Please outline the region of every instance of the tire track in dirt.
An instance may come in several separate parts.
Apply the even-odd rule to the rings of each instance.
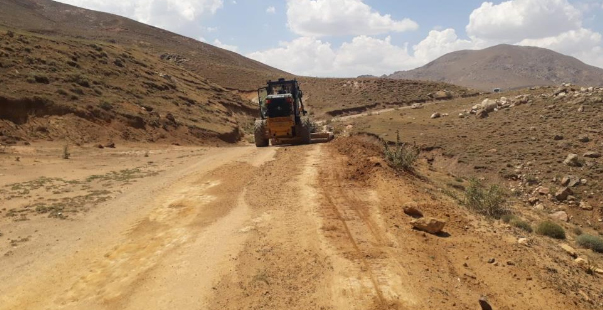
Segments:
[[[404,285],[403,277],[407,273],[397,260],[391,248],[396,242],[384,231],[378,208],[379,200],[373,192],[366,188],[359,188],[350,182],[346,182],[341,170],[347,164],[345,159],[322,156],[325,163],[320,171],[319,181],[323,203],[321,213],[325,238],[331,245],[335,255],[342,256],[347,262],[336,263],[336,278],[341,309],[399,309],[406,305],[415,305],[414,297]]]

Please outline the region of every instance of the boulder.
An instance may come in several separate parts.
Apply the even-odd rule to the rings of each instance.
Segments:
[[[567,200],[569,196],[573,194],[572,190],[568,187],[565,187],[560,189],[556,192],[554,197],[559,201],[563,201]]]
[[[431,119],[436,119],[441,117],[441,114],[439,112],[435,112],[437,113],[433,113],[431,116]]]
[[[567,253],[571,256],[573,257],[577,257],[577,253],[575,249],[570,246],[566,244],[561,244],[560,247]]]
[[[439,100],[450,99],[453,97],[451,92],[449,91],[437,91],[434,95],[433,93],[433,98]]]
[[[441,232],[447,222],[439,219],[425,217],[423,218],[415,219],[411,221],[412,228],[432,234],[436,234]]]
[[[485,110],[480,110],[476,113],[476,117],[480,119],[482,119],[488,117],[489,113]]]
[[[559,211],[550,215],[551,218],[564,222],[568,222],[569,221],[569,217],[567,213],[564,211]]]
[[[480,108],[485,111],[488,112],[492,112],[498,107],[498,103],[494,100],[488,99],[486,99],[480,104]]]
[[[582,164],[579,159],[579,156],[576,154],[568,154],[568,155],[564,161],[563,163],[568,166],[574,167],[578,167],[582,166]]]

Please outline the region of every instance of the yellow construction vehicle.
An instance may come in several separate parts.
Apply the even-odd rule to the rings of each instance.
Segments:
[[[325,133],[318,134],[314,133],[315,129],[313,123],[306,117],[307,113],[304,107],[302,98],[303,94],[299,87],[297,80],[287,80],[281,78],[276,81],[268,81],[267,86],[258,89],[258,98],[260,113],[260,119],[255,120],[254,138],[257,147],[266,147],[271,143],[272,145],[287,144],[311,144],[313,137],[324,140]],[[329,141],[332,137],[332,134],[326,136]]]

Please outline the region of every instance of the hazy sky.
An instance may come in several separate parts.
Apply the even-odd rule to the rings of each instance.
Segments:
[[[209,0],[58,0],[73,5],[121,15],[225,48],[295,74],[318,76],[355,76],[363,74],[381,75],[418,67],[448,52],[463,49],[477,49],[503,43],[544,47],[576,57],[589,64],[603,67],[603,0],[516,0],[487,2],[471,0]]]

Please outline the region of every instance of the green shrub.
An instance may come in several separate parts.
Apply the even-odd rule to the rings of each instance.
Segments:
[[[585,234],[581,234],[583,235],[578,236],[576,240],[576,242],[579,246],[590,249],[596,252],[603,253],[603,238],[601,238],[596,236]]]
[[[536,233],[553,238],[558,239],[565,239],[566,235],[564,229],[559,225],[553,222],[549,221],[544,221],[546,222],[542,222],[537,226],[536,231]]]
[[[395,146],[391,148],[384,140],[384,156],[386,160],[390,166],[397,170],[412,171],[414,170],[414,166],[418,158],[419,152],[418,148],[401,143],[400,138],[399,131],[397,131],[397,138]]]
[[[533,230],[530,224],[526,221],[525,221],[518,219],[514,219],[509,223],[514,226],[523,230],[529,233],[533,232]]]
[[[506,214],[502,216],[501,219],[504,223],[509,223],[514,220],[516,220],[518,219],[515,215],[511,214]]]
[[[507,198],[505,193],[502,188],[496,185],[492,185],[488,187],[483,186],[479,180],[471,178],[470,183],[465,192],[465,199],[464,204],[470,209],[480,214],[491,217],[500,218],[510,212],[506,205]]]

